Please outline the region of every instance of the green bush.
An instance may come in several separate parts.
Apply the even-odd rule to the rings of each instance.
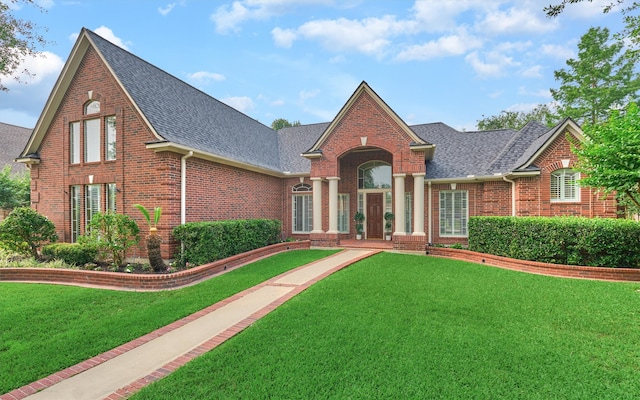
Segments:
[[[24,255],[29,255],[35,258],[39,258],[38,250],[44,244],[50,242],[55,242],[58,238],[56,233],[54,224],[46,217],[34,210],[28,207],[17,207],[0,223],[0,241],[5,249],[11,250]]]
[[[125,257],[126,251],[139,242],[139,229],[136,223],[132,218],[125,215],[110,212],[94,214],[84,235],[79,238],[79,243],[91,246],[97,249],[99,258],[105,260],[109,259],[117,266],[122,265]]]
[[[640,224],[631,220],[614,219],[571,217],[471,217],[469,223],[469,250],[520,259],[560,264],[615,267],[640,267]]]
[[[66,264],[80,266],[90,263],[95,262],[97,255],[97,249],[92,246],[75,243],[53,243],[55,244],[50,244],[43,247],[42,252],[43,256],[53,259],[60,260],[66,263]]]
[[[194,222],[181,225],[173,229],[172,235],[181,242],[183,250],[176,258],[179,265],[185,267],[200,265],[266,246],[278,242],[281,234],[281,221],[262,219],[254,219],[252,220],[232,220],[209,222]]]

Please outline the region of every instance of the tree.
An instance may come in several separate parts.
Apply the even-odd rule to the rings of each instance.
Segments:
[[[583,2],[585,0],[563,0],[559,3],[555,4],[551,4],[545,7],[544,8],[544,12],[550,17],[555,17],[560,15],[565,9],[567,4],[574,4]],[[607,13],[624,3],[624,0],[612,0],[610,3],[603,6],[603,12]],[[640,7],[640,5],[637,1],[633,1],[631,5],[623,8],[622,12],[630,12]],[[590,2],[593,0],[586,0]]]
[[[518,111],[502,111],[496,116],[483,117],[482,119],[477,121],[477,126],[479,130],[488,130],[505,129],[509,128],[519,130],[530,121],[538,121],[550,127],[557,123],[559,119],[551,110],[547,104],[539,104],[532,110],[528,112]]]
[[[628,58],[623,50],[624,44],[620,39],[612,39],[607,28],[593,27],[582,37],[578,45],[578,58],[566,60],[568,69],[561,69],[554,72],[555,79],[561,82],[559,89],[551,89],[551,93],[554,99],[559,105],[559,115],[572,117],[580,123],[586,123],[595,124],[605,119],[611,109],[618,109],[622,108],[631,101],[637,101],[640,84],[640,79],[634,70],[637,62],[634,58]]]
[[[296,121],[290,122],[286,119],[282,118],[278,118],[273,121],[271,125],[271,128],[275,130],[279,130],[286,127],[300,126],[301,125],[300,121]]]
[[[575,169],[584,174],[579,181],[581,185],[590,187],[599,188],[606,194],[616,193],[622,204],[632,205],[635,211],[640,210],[640,111],[636,103],[631,103],[624,111],[613,110],[608,120],[600,124],[588,124],[583,127],[586,140],[579,143],[573,142],[574,152],[578,159]]]
[[[34,6],[43,11],[45,10],[33,0],[9,0],[9,1],[0,2],[0,78],[12,77],[20,82],[19,75],[23,73],[29,75],[29,70],[17,71],[21,62],[25,57],[39,55],[36,45],[44,45],[48,43],[37,31],[38,27],[31,22],[15,18],[11,11],[11,5],[15,5],[19,3],[23,3]],[[9,89],[0,82],[0,90],[6,91]]]
[[[29,205],[30,199],[30,178],[27,172],[16,174],[12,173],[10,166],[5,166],[0,172],[0,209],[12,210],[16,207],[25,206]]]
[[[33,256],[35,258],[39,257],[38,250],[44,243],[57,241],[58,237],[56,233],[54,224],[47,218],[36,211],[28,207],[17,207],[0,224],[0,242],[8,249],[19,253]]]

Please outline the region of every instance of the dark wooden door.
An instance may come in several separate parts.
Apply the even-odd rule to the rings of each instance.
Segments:
[[[369,193],[367,196],[367,205],[366,224],[367,228],[366,230],[368,239],[383,239],[383,193]]]

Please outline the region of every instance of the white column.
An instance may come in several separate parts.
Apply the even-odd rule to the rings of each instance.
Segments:
[[[425,236],[424,227],[424,183],[425,173],[413,173],[414,183],[414,209],[413,216],[414,220],[413,229],[413,236]]]
[[[404,230],[405,226],[404,221],[405,207],[404,200],[405,184],[405,180],[406,174],[394,174],[394,189],[393,187],[395,205],[394,209],[395,219],[395,226],[394,235],[405,235],[406,233]]]
[[[328,177],[327,179],[329,183],[329,229],[327,233],[335,234],[339,234],[338,225],[338,185],[339,177]]]
[[[312,191],[313,193],[312,203],[313,211],[313,229],[311,233],[323,233],[322,226],[322,178],[311,178],[313,185]]]

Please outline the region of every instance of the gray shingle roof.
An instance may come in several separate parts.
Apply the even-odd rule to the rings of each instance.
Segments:
[[[91,31],[85,30],[124,87],[158,134],[168,141],[220,156],[276,171],[282,171],[279,156],[278,138],[275,131],[134,55],[104,39]]]
[[[29,139],[32,132],[32,129],[25,128],[0,122],[0,169],[7,165],[11,166],[13,172],[26,171],[26,166],[23,164],[15,163],[14,159],[20,157],[21,153],[24,149]]]
[[[277,132],[102,38],[91,31],[85,30],[117,77],[159,136],[168,141],[248,164],[279,172],[297,174],[310,172],[310,161],[300,155],[311,148],[331,123],[323,123],[285,128]],[[469,176],[489,176],[499,173],[508,173],[523,165],[553,134],[555,128],[551,130],[537,122],[531,122],[518,131],[510,129],[470,132],[460,132],[443,123],[434,123],[410,126],[414,133],[424,141],[437,145],[434,157],[427,165],[427,179],[446,179],[465,178]]]

